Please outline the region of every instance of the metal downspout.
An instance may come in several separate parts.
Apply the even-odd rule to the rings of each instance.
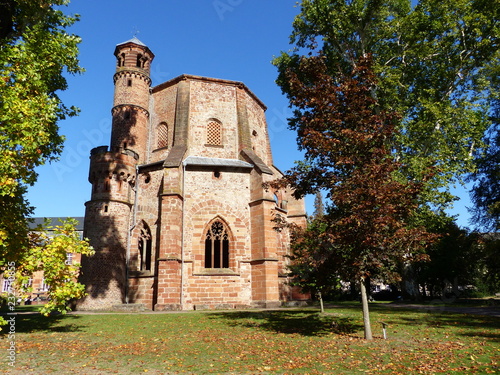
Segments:
[[[125,303],[129,305],[129,269],[130,261],[131,241],[132,233],[135,228],[136,224],[136,218],[138,197],[139,187],[138,174],[139,166],[136,165],[135,172],[135,187],[131,187],[135,194],[134,197],[134,202],[132,214],[132,223],[129,229],[127,238],[126,261],[126,268],[125,272],[126,276],[125,289]]]
[[[185,178],[186,164],[184,160],[183,165],[182,188],[182,207],[181,240],[181,289],[180,300],[181,310],[184,310],[184,243],[185,209]]]

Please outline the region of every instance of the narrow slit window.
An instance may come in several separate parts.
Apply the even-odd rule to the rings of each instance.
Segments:
[[[152,267],[152,239],[151,234],[148,227],[144,227],[141,231],[140,236],[138,240],[139,264],[139,271],[151,271]]]

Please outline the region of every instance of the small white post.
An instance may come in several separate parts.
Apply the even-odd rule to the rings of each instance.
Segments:
[[[383,331],[383,335],[384,339],[387,339],[386,328],[388,325],[387,323],[383,322],[381,322]]]

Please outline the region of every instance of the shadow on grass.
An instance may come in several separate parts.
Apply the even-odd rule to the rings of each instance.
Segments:
[[[72,315],[52,315],[47,317],[35,312],[27,313],[12,315],[2,315],[4,319],[8,320],[14,317],[15,321],[15,333],[21,333],[46,332],[76,332],[81,330],[81,327],[75,322],[80,317]],[[0,337],[4,336],[9,333],[8,325],[4,327],[0,333]]]
[[[438,308],[429,309],[423,308],[419,309],[407,308],[400,308],[394,309],[389,306],[385,307],[379,305],[374,311],[392,315],[393,318],[388,318],[386,323],[398,325],[407,325],[415,327],[424,326],[439,328],[446,330],[454,330],[459,335],[470,337],[482,337],[487,340],[496,341],[500,341],[500,320],[498,317],[485,315],[477,315],[465,313],[446,311],[444,307],[442,309]]]
[[[361,325],[355,323],[349,318],[340,317],[330,314],[326,315],[315,312],[296,310],[282,310],[276,311],[270,310],[268,311],[247,311],[229,312],[211,313],[210,315],[215,319],[223,320],[227,324],[231,326],[241,326],[251,328],[255,328],[279,333],[292,334],[298,334],[304,336],[320,336],[332,333],[343,334],[351,334],[363,328]]]

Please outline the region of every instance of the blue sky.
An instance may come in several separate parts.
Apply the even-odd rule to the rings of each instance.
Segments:
[[[286,119],[291,113],[286,99],[275,82],[277,72],[270,60],[281,51],[290,49],[289,40],[293,18],[300,12],[295,0],[189,0],[181,1],[167,0],[119,1],[73,0],[69,7],[64,8],[65,13],[80,14],[81,19],[69,30],[83,39],[80,48],[80,62],[86,71],[83,75],[68,77],[69,88],[60,95],[66,105],[74,105],[81,108],[80,116],[60,122],[61,133],[66,136],[65,148],[60,160],[39,168],[39,181],[29,190],[28,199],[35,208],[35,216],[83,216],[85,211],[84,203],[90,198],[91,187],[88,182],[89,152],[94,147],[109,144],[115,63],[113,52],[116,44],[131,39],[134,35],[148,46],[156,56],[151,69],[151,77],[155,86],[182,73],[240,81],[244,82],[267,106],[267,119],[275,165],[282,170],[290,169],[301,156],[296,147],[295,134],[287,129]],[[467,199],[462,199],[455,207],[454,213],[460,214],[458,225],[467,226],[468,216],[464,205],[470,205]],[[312,213],[312,199],[306,199],[308,212]],[[460,196],[467,198],[466,192],[460,190]]]

